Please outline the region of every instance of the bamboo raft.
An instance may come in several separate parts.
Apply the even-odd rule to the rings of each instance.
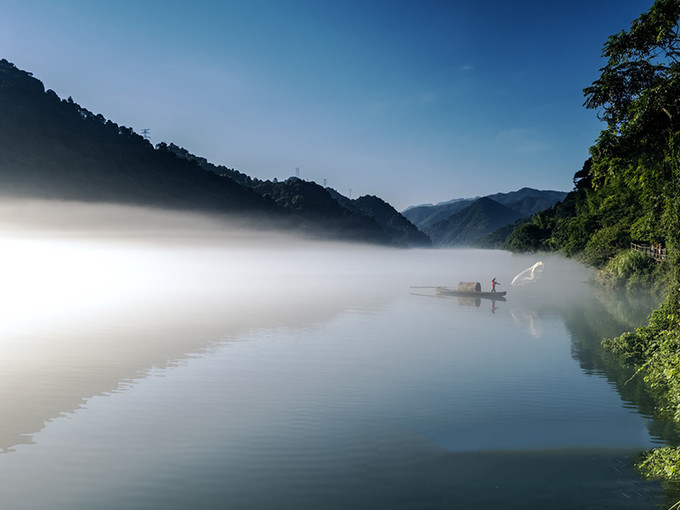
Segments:
[[[412,286],[411,289],[434,289],[437,294],[443,296],[460,297],[486,299],[502,301],[505,301],[506,292],[481,292],[481,284],[478,282],[460,282],[457,288],[442,286]]]

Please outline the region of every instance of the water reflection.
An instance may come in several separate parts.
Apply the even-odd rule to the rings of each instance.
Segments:
[[[278,244],[275,250],[217,242],[196,247],[164,242],[156,245],[132,243],[89,242],[79,239],[48,243],[22,239],[13,244],[6,239],[5,250],[20,262],[22,251],[30,258],[38,252],[47,261],[39,271],[14,272],[14,281],[25,282],[37,275],[29,287],[40,299],[16,299],[11,315],[6,316],[0,350],[0,413],[6,418],[0,426],[0,447],[5,453],[18,444],[31,444],[33,435],[49,421],[82,407],[91,396],[109,394],[146,375],[182,363],[224,341],[239,340],[246,332],[323,323],[347,310],[381,310],[414,282],[448,275],[451,258],[466,262],[453,279],[484,271],[471,263],[465,252],[398,251],[301,244]],[[519,289],[510,294],[510,314],[517,327],[538,339],[543,335],[541,314],[562,313],[571,329],[570,313],[579,316],[566,289],[559,307],[540,296],[541,287]],[[506,310],[494,300],[439,296],[442,301],[497,314]],[[574,331],[575,354],[582,360],[591,352],[601,352],[598,347],[579,345],[579,338],[595,338],[603,332],[588,330],[582,335]],[[497,253],[509,275],[527,261]],[[567,264],[567,271],[578,271],[577,266]],[[578,320],[573,329],[590,323]],[[551,287],[549,277],[539,282]],[[601,314],[593,324],[602,325]],[[59,299],[60,292],[72,297]],[[494,271],[504,278],[503,270]]]
[[[0,315],[0,451],[9,452],[18,444],[32,444],[32,436],[53,419],[81,408],[92,396],[109,394],[152,372],[182,363],[224,341],[241,337],[245,332],[325,321],[348,308],[379,308],[389,297],[392,286],[376,285],[371,293],[358,292],[353,267],[345,262],[347,252],[359,257],[364,248],[316,245],[316,256],[309,256],[310,242],[269,237],[269,244],[251,233],[231,229],[229,238],[221,239],[213,229],[210,235],[187,239],[187,230],[179,229],[180,236],[172,229],[160,236],[138,237],[139,230],[125,233],[119,225],[116,233],[96,231],[97,235],[75,231],[66,236],[32,231],[8,231],[0,243],[5,263],[2,269],[3,288]],[[391,272],[390,254],[386,254],[374,275]],[[193,220],[204,226],[202,219]]]
[[[411,291],[410,294],[416,296],[446,300],[455,302],[460,306],[478,308],[484,303],[489,305],[489,309],[494,314],[498,308],[497,303],[507,301],[505,297],[491,298],[465,297],[450,295],[439,293],[431,293],[415,292]]]
[[[285,325],[289,327],[327,320],[349,307],[379,308],[388,297],[380,292],[368,295],[331,281],[325,282],[334,289],[323,299],[319,299],[316,287],[320,282],[294,278],[285,285],[270,286],[266,281],[256,282],[256,274],[248,287],[230,285],[228,275],[218,271],[211,275],[217,283],[202,289],[211,291],[206,295],[191,289],[192,281],[183,280],[176,288],[170,290],[167,283],[159,282],[163,295],[150,292],[130,293],[102,308],[73,304],[50,316],[34,315],[34,322],[21,321],[4,331],[0,343],[0,414],[3,418],[0,428],[0,448],[6,452],[16,444],[31,444],[31,435],[43,428],[44,423],[81,407],[89,397],[117,391],[125,383],[204,353],[216,344],[238,338],[252,329],[265,330]],[[199,264],[205,263],[194,253],[194,260]]]
[[[453,258],[446,252],[384,250],[359,246],[329,245],[231,229],[226,239],[224,230],[206,229],[202,219],[182,218],[178,228],[172,215],[167,225],[152,214],[153,236],[147,235],[145,221],[132,230],[124,211],[112,210],[114,230],[88,230],[83,218],[91,217],[91,210],[78,204],[79,215],[69,209],[68,220],[79,219],[78,228],[65,232],[36,230],[6,231],[1,245],[5,258],[0,328],[0,449],[5,453],[20,444],[31,444],[33,435],[48,422],[82,407],[91,396],[109,394],[151,372],[181,363],[227,339],[238,339],[247,331],[324,322],[345,310],[378,310],[415,281],[439,278]],[[45,216],[52,221],[59,216]]]
[[[660,419],[655,411],[654,402],[644,381],[643,374],[637,372],[637,367],[621,365],[620,359],[608,352],[602,350],[599,340],[606,337],[610,338],[645,324],[649,313],[660,303],[660,298],[644,294],[639,295],[608,293],[596,288],[589,298],[585,299],[581,307],[576,309],[564,309],[559,312],[572,336],[572,357],[579,362],[581,369],[587,374],[604,376],[614,386],[621,397],[623,404],[643,416],[655,419],[649,421],[649,432],[657,445],[680,443],[680,424]]]
[[[599,338],[626,327],[582,285],[589,275],[575,263],[546,258],[544,275],[536,284],[510,290],[507,303],[463,302],[409,295],[410,286],[486,280],[491,272],[504,282],[535,261],[501,252],[458,250],[381,250],[359,246],[320,245],[299,240],[244,241],[248,234],[220,237],[213,233],[197,242],[184,235],[141,240],[117,234],[114,239],[78,235],[52,240],[5,237],[4,243],[17,265],[11,280],[18,289],[16,302],[4,296],[14,313],[4,321],[0,346],[0,447],[8,454],[0,456],[3,493],[26,508],[189,508],[228,502],[238,508],[270,508],[284,503],[296,508],[423,508],[443,508],[453,501],[462,506],[600,508],[607,502],[621,508],[644,508],[658,496],[658,485],[641,482],[630,468],[629,458],[650,443],[641,386],[624,384],[630,374],[599,348]],[[46,262],[35,272],[20,263],[34,260],[38,251]],[[29,478],[45,488],[39,493],[20,490]],[[638,413],[622,406],[612,382],[624,401],[635,405]],[[28,280],[32,292],[19,290]]]
[[[513,308],[511,312],[513,319],[518,326],[526,329],[534,338],[540,338],[543,334],[543,328],[540,319],[535,311],[527,309]]]

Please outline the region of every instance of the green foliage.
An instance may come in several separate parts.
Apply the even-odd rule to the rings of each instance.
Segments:
[[[543,246],[549,234],[548,230],[542,228],[534,222],[528,222],[520,225],[513,230],[507,241],[507,247],[513,251],[526,252],[532,252],[539,251]]]
[[[630,29],[611,36],[604,47],[603,54],[608,60],[599,77],[592,85],[584,89],[587,108],[599,109],[601,118],[607,122],[608,127],[599,138],[593,152],[597,160],[606,160],[612,157],[616,158],[635,159],[642,154],[652,158],[649,149],[655,146],[657,154],[663,157],[665,140],[678,129],[680,109],[680,79],[680,40],[678,36],[678,20],[680,16],[680,0],[657,0],[648,11],[633,22]],[[602,171],[607,166],[600,166],[594,171],[598,177],[607,177]],[[620,168],[619,164],[609,168]]]
[[[636,465],[639,472],[647,479],[664,479],[677,482],[680,482],[680,447],[664,447],[645,452],[641,456]]]
[[[648,346],[643,359],[647,365],[647,378],[653,387],[666,386],[672,390],[668,396],[668,402],[673,403],[675,407],[668,407],[676,421],[680,421],[680,304],[678,300],[679,294],[677,290],[670,293],[662,305],[652,313],[648,326],[641,328],[635,332],[646,338]]]
[[[602,267],[617,255],[622,248],[630,246],[630,236],[625,225],[621,223],[604,227],[596,231],[590,238],[586,244],[584,250],[584,261],[589,264],[596,267]]]
[[[561,221],[556,222],[553,232],[553,244],[556,249],[560,250],[569,257],[575,256],[582,253],[588,241],[591,230],[589,219],[582,217],[575,217],[573,218],[566,218]]]
[[[637,251],[627,250],[619,253],[609,260],[601,274],[600,279],[604,283],[609,287],[617,289],[625,288],[627,290],[652,290],[656,289],[660,286],[667,283],[666,273],[667,269],[665,264],[660,264],[650,257]]]

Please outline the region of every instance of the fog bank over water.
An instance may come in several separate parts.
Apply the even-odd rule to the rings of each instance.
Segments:
[[[0,206],[0,240],[7,244],[4,272],[19,288],[39,287],[42,292],[32,294],[32,299],[55,292],[63,297],[79,289],[90,293],[93,300],[113,301],[119,292],[167,298],[169,293],[238,293],[241,297],[312,292],[324,292],[327,298],[345,291],[356,296],[415,286],[456,286],[459,281],[480,281],[484,290],[489,290],[491,277],[500,281],[499,290],[511,292],[514,296],[530,296],[545,291],[569,295],[591,276],[589,271],[578,264],[558,256],[519,256],[505,253],[499,266],[498,252],[475,250],[392,249],[358,244],[317,241],[247,223],[242,218],[114,205],[98,205],[73,202],[25,201],[5,201]],[[511,287],[514,276],[541,261],[541,278],[522,288]],[[474,257],[452,257],[451,253],[462,255],[474,252]]]
[[[3,291],[0,295],[0,416],[6,417],[0,429],[0,449],[6,451],[18,444],[32,442],[32,436],[48,421],[79,408],[92,396],[115,391],[149,373],[207,351],[217,343],[237,340],[248,331],[300,328],[323,323],[345,312],[368,314],[412,293],[410,286],[456,286],[459,281],[480,281],[486,291],[493,276],[509,294],[503,311],[517,310],[524,319],[536,306],[545,306],[557,292],[562,300],[578,299],[589,272],[574,262],[555,257],[541,257],[545,267],[540,281],[517,289],[509,285],[514,275],[536,263],[536,256],[517,256],[498,251],[389,249],[365,245],[317,242],[263,229],[247,229],[228,218],[120,206],[24,201],[0,205],[0,248],[4,262],[0,268]]]

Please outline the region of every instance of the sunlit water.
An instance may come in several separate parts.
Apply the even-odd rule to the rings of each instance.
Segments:
[[[202,243],[10,238],[3,241],[6,283],[0,332],[0,504],[3,509],[244,509],[657,508],[661,497],[658,483],[640,481],[630,465],[637,452],[662,443],[642,402],[629,400],[637,381],[623,387],[612,382],[631,376],[598,347],[601,338],[631,327],[631,314],[596,298],[585,282],[588,272],[572,262],[546,257],[543,277],[533,285],[509,287],[512,277],[539,259],[489,251],[393,250],[278,241],[272,245],[245,240],[213,239]],[[481,281],[484,288],[494,275],[508,293],[507,302],[469,302],[437,297],[432,291],[409,286],[455,285],[461,280]]]

